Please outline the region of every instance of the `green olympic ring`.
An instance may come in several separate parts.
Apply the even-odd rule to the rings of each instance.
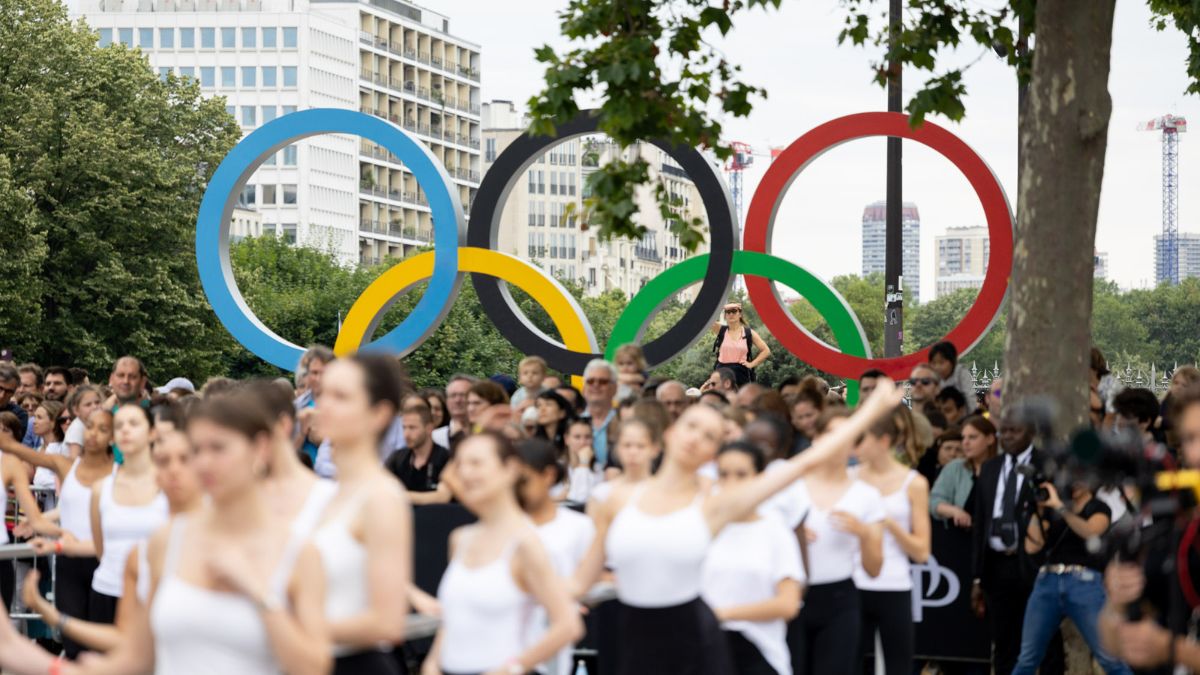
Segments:
[[[732,270],[734,274],[760,277],[785,284],[808,300],[829,325],[839,348],[846,354],[870,359],[870,347],[862,326],[846,301],[833,287],[803,268],[787,260],[765,253],[739,250],[734,252]],[[605,358],[612,361],[618,348],[626,343],[638,343],[650,320],[670,297],[687,287],[703,280],[708,261],[708,254],[701,254],[676,264],[650,280],[631,300],[614,325],[606,349]],[[859,393],[858,381],[847,380],[846,405],[855,406]]]

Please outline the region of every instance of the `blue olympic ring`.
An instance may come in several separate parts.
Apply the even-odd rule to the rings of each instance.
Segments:
[[[432,212],[435,260],[427,289],[410,314],[396,328],[367,346],[405,355],[417,347],[438,326],[450,308],[462,280],[457,253],[465,237],[465,219],[458,195],[442,165],[427,147],[399,127],[383,119],[355,111],[340,109],[311,109],[289,114],[263,125],[240,141],[225,157],[210,180],[199,208],[196,236],[196,256],[201,283],[215,313],[236,340],[257,356],[285,370],[293,370],[305,350],[268,329],[251,311],[237,287],[229,258],[229,229],[236,200],[247,180],[263,161],[287,145],[310,136],[328,133],[353,134],[377,143],[391,152],[410,170],[425,193]]]

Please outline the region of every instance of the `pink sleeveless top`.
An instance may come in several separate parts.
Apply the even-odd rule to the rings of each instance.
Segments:
[[[745,326],[739,326],[738,330],[727,329],[718,352],[718,362],[729,364],[737,364],[749,358],[749,344],[745,337]]]

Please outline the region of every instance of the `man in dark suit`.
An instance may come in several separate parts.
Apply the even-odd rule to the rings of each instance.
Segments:
[[[1002,454],[983,464],[975,486],[975,509],[972,522],[973,548],[973,580],[971,598],[976,614],[987,617],[994,647],[993,666],[996,675],[1008,675],[1013,670],[1020,652],[1022,627],[1026,605],[1037,573],[1037,562],[1026,553],[1022,544],[1029,520],[1036,506],[1036,487],[1028,474],[1034,468],[1040,468],[1045,460],[1044,454],[1033,446],[1035,426],[1020,405],[1005,408],[998,427]],[[1044,675],[1064,673],[1064,661],[1061,633],[1056,633],[1047,649],[1040,673]]]

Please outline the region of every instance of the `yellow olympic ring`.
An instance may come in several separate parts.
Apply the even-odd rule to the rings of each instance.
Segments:
[[[563,339],[565,349],[596,353],[598,347],[564,289],[541,270],[525,261],[503,252],[475,247],[461,247],[458,251],[458,271],[490,275],[507,282],[527,293],[544,308]],[[344,319],[334,347],[335,354],[342,356],[352,353],[370,337],[367,332],[376,318],[397,295],[412,286],[432,277],[434,264],[434,253],[430,251],[402,261],[389,269],[367,287],[355,302]],[[574,374],[570,380],[576,388],[582,389],[583,377]]]

